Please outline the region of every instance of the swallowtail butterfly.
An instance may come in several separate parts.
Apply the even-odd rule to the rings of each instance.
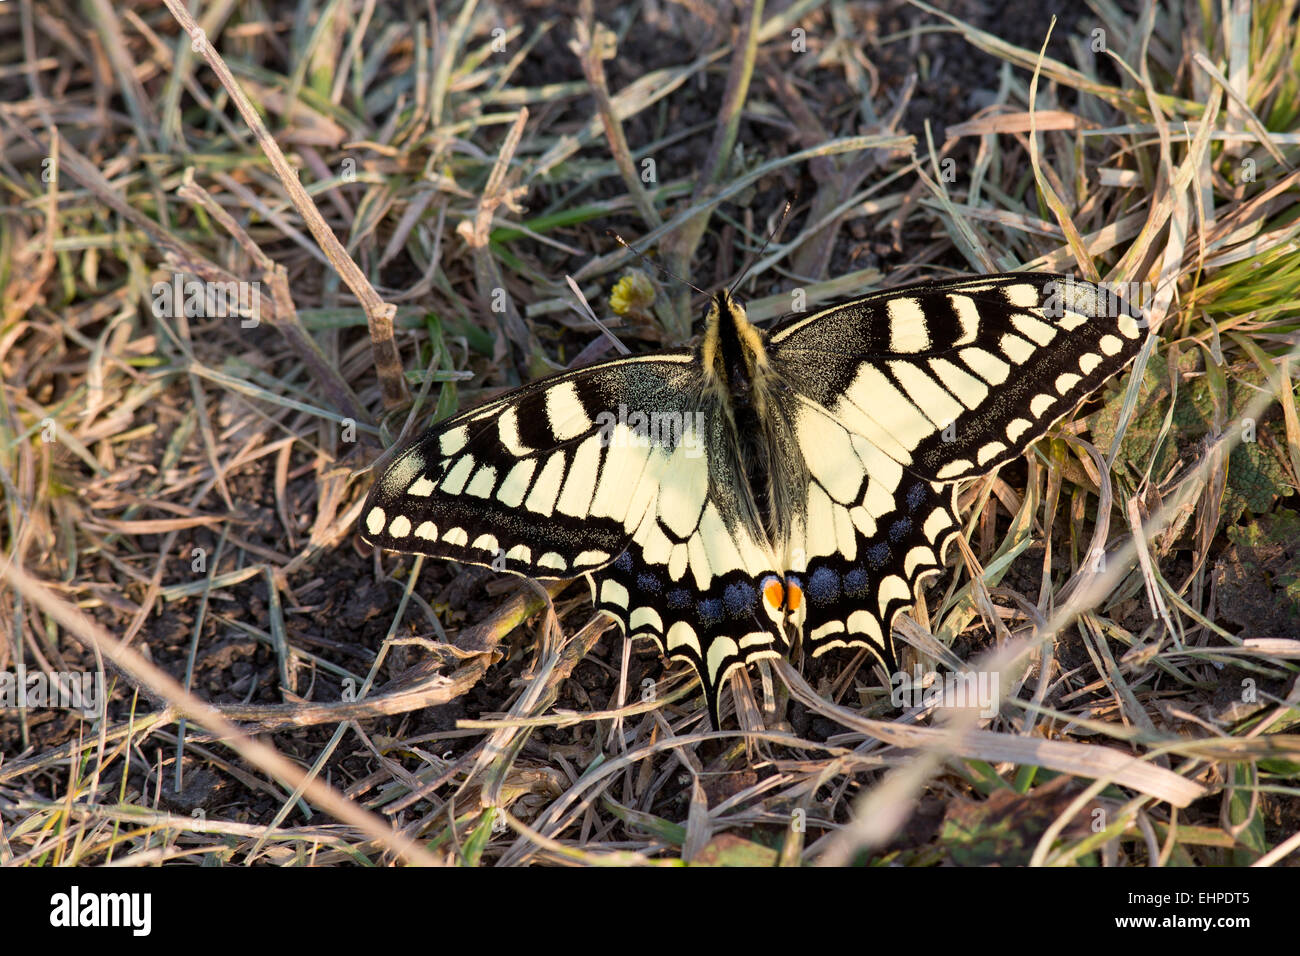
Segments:
[[[945,551],[958,530],[955,483],[987,472],[1013,458],[1135,356],[1143,336],[1141,313],[1094,285],[1054,275],[1012,273],[921,284],[859,297],[761,331],[728,291],[713,296],[699,345],[615,359],[539,380],[433,426],[396,457],[374,486],[361,512],[362,536],[376,546],[497,568],[536,578],[587,577],[597,607],[611,615],[629,636],[652,638],[668,657],[687,661],[699,674],[713,726],[718,727],[719,692],[729,672],[758,659],[788,655],[797,637],[812,656],[840,647],[867,647],[892,671],[897,668],[891,626],[943,564]]]

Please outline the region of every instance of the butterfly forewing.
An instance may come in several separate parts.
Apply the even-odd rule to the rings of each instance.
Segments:
[[[671,452],[651,434],[626,440],[627,425],[619,420],[619,406],[670,408],[682,405],[690,352],[606,363],[538,382],[437,425],[397,457],[375,485],[362,512],[363,537],[378,546],[489,566],[537,577],[571,577],[612,562],[626,546],[642,517],[628,506],[654,497]]]
[[[822,404],[856,433],[917,476],[948,482],[983,473],[1017,456],[1046,429],[1134,357],[1142,335],[1140,313],[1094,286],[1059,275],[1010,274],[928,284],[869,296],[799,321],[772,335],[773,361],[798,392]]]

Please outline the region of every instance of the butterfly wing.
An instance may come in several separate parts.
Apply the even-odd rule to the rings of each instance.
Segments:
[[[1007,274],[902,288],[827,309],[782,328],[771,335],[772,362],[800,402],[796,436],[810,473],[805,521],[794,531],[794,552],[803,562],[791,570],[806,596],[801,625],[806,648],[815,656],[836,646],[866,646],[890,668],[896,666],[891,633],[895,617],[911,604],[922,581],[942,566],[947,546],[958,531],[953,482],[986,472],[1019,454],[1081,400],[1135,357],[1142,337],[1141,313],[1091,284],[1051,275]]]
[[[1012,273],[902,288],[824,310],[773,333],[771,344],[775,361],[794,390],[824,406],[839,420],[917,476],[947,483],[983,473],[1017,456],[1046,429],[1135,357],[1143,335],[1141,313],[1094,285],[1062,276]]]
[[[722,442],[725,417],[707,399],[691,352],[683,350],[615,360],[545,379],[436,425],[395,458],[372,490],[362,512],[362,537],[376,546],[476,564],[539,578],[589,577],[596,606],[612,615],[630,637],[651,637],[668,656],[689,662],[699,673],[716,727],[719,689],[731,669],[786,649],[784,632],[761,594],[764,580],[775,577],[775,562],[766,543],[753,540],[737,519],[736,478],[710,450]]]
[[[778,563],[766,542],[755,539],[738,517],[734,494],[737,478],[728,472],[728,462],[715,453],[722,439],[723,416],[697,418],[695,425],[706,430],[702,440],[679,445],[664,466],[655,500],[645,511],[629,545],[610,566],[591,578],[595,604],[618,619],[629,637],[651,637],[669,657],[688,662],[699,675],[713,726],[719,727],[719,694],[730,671],[759,659],[789,652],[780,609],[771,600],[770,584],[781,581],[775,570]]]
[[[941,570],[947,546],[958,531],[953,488],[913,475],[818,404],[803,397],[795,426],[810,472],[804,520],[792,530],[792,577],[803,593],[802,608],[794,622],[802,631],[805,651],[815,657],[837,646],[868,646],[891,672],[897,665],[891,631],[895,617],[912,604],[924,580]]]
[[[624,441],[618,416],[620,406],[662,408],[685,414],[691,365],[689,351],[602,363],[535,382],[494,401],[437,424],[396,457],[372,489],[362,512],[362,536],[374,545],[506,570],[538,578],[567,578],[609,564],[624,550],[659,488],[664,447],[654,441]]]

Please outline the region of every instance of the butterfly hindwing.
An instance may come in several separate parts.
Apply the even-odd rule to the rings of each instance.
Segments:
[[[801,399],[796,428],[810,470],[804,523],[795,528],[791,576],[802,591],[803,609],[796,622],[802,631],[805,651],[815,657],[835,647],[867,646],[891,671],[896,665],[891,629],[896,616],[911,605],[922,581],[942,568],[945,551],[959,527],[955,514],[953,488],[921,478],[885,456],[876,447],[811,400]]]
[[[669,541],[653,508],[648,511],[634,540],[613,564],[591,577],[595,604],[618,618],[629,637],[649,637],[671,658],[688,662],[699,674],[711,720],[718,726],[719,696],[726,677],[734,669],[765,657],[778,657],[789,651],[780,611],[765,598],[765,586],[779,580],[770,552],[750,539],[742,529],[727,530],[716,500],[708,499],[700,509],[698,525]]]
[[[589,576],[596,606],[614,616],[629,637],[650,637],[668,657],[689,663],[699,675],[710,715],[717,726],[719,695],[726,676],[733,669],[763,657],[773,657],[788,650],[780,614],[763,601],[762,586],[766,579],[778,580],[771,548],[754,538],[737,518],[733,493],[737,482],[725,457],[719,454],[721,417],[697,409],[683,419],[680,439],[671,450],[663,448],[654,486],[629,508],[628,528],[633,527],[632,514],[640,515],[626,548],[612,564]],[[708,408],[708,399],[699,394],[696,402]]]

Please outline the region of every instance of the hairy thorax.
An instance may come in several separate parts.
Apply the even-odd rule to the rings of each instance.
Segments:
[[[723,420],[726,460],[718,474],[728,474],[737,482],[737,519],[755,536],[779,552],[790,538],[791,530],[801,519],[808,475],[791,423],[786,416],[787,404],[777,397],[788,390],[777,368],[770,362],[766,347],[766,334],[749,323],[744,308],[726,292],[719,292],[711,303],[704,338],[700,345],[700,357],[705,376],[705,399]]]

